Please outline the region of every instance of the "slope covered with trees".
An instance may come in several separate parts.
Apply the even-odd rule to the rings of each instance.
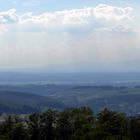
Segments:
[[[39,112],[47,109],[48,108],[59,109],[63,109],[65,107],[64,104],[59,101],[56,100],[51,98],[52,97],[44,97],[42,96],[29,93],[22,92],[20,91],[0,91],[0,114],[6,113],[23,114],[29,114],[35,112]]]
[[[0,122],[0,139],[3,140],[139,140],[140,138],[140,116],[130,117],[127,116],[123,113],[121,113],[105,109],[97,114],[95,115],[90,108],[86,107],[81,107],[79,108],[69,108],[62,111],[61,112],[56,110],[50,110],[50,109],[45,112],[41,113],[34,113],[24,118],[22,118],[18,116],[10,115],[6,116],[4,120]]]
[[[6,112],[15,113],[30,113],[42,110],[43,109],[44,111],[46,107],[51,108],[64,109],[62,108],[69,107],[73,107],[88,106],[96,112],[102,111],[101,110],[105,107],[119,112],[125,112],[126,114],[137,115],[140,111],[140,86],[128,86],[130,87],[125,86],[121,86],[101,85],[99,86],[81,85],[34,85],[36,84],[31,85],[27,84],[28,85],[0,85],[0,113],[8,113]]]

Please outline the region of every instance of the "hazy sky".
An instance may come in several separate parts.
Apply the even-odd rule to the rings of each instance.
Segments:
[[[140,1],[136,0],[65,0],[0,0],[0,70],[33,70],[37,71],[40,70],[57,72],[78,71],[86,72],[99,71],[140,71],[140,29],[139,25],[140,21],[140,9],[139,11]]]

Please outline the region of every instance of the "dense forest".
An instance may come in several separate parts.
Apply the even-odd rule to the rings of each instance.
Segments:
[[[139,140],[140,138],[140,117],[139,115],[134,117],[125,115],[124,113],[121,113],[109,110],[106,108],[102,111],[97,114],[94,114],[92,110],[90,108],[86,107],[81,107],[79,108],[68,108],[62,111],[52,110],[50,109],[45,112],[41,113],[34,113],[30,115],[26,116],[10,115],[5,115],[2,120],[1,118],[0,125],[0,140]]]

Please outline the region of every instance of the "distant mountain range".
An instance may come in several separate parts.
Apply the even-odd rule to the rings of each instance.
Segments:
[[[28,84],[24,85],[1,85],[0,88],[0,113],[8,113],[27,114],[29,113],[43,111],[49,108],[58,109],[62,109],[68,107],[88,106],[92,108],[94,112],[97,112],[103,109],[103,108],[107,107],[113,110],[125,112],[130,115],[135,115],[140,112],[140,86],[131,87],[123,86],[106,86],[108,85],[100,86],[95,86],[73,85],[57,85],[53,84],[45,85],[35,85]]]

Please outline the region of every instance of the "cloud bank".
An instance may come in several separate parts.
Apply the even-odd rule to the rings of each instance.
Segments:
[[[96,7],[89,7],[81,9],[74,9],[70,10],[58,11],[50,13],[45,13],[38,15],[34,15],[31,13],[26,13],[22,15],[19,15],[17,14],[15,9],[12,9],[8,11],[0,13],[0,24],[15,24],[15,23],[21,26],[25,25],[26,27],[36,25],[36,29],[37,27],[38,26],[44,26],[42,27],[47,28],[54,27],[52,28],[64,27],[86,25],[94,24],[94,22],[96,22],[103,25],[102,21],[103,22],[109,22],[108,24],[116,22],[119,23],[121,23],[132,19],[132,15],[131,17],[132,11],[133,9],[130,7],[121,8],[119,7],[114,7],[109,5],[103,4],[101,4]]]
[[[109,70],[123,70],[128,69],[133,70],[137,69],[137,65],[131,67],[134,62],[138,62],[140,59],[139,47],[140,43],[138,37],[139,39],[139,33],[135,31],[138,29],[133,28],[132,23],[135,22],[133,15],[133,7],[117,7],[105,4],[101,4],[95,7],[86,7],[82,9],[77,9],[67,10],[52,12],[43,13],[39,15],[35,15],[31,12],[32,13],[26,13],[19,15],[15,9],[0,13],[0,68],[42,68],[42,69],[66,71],[69,70],[80,71]]]

